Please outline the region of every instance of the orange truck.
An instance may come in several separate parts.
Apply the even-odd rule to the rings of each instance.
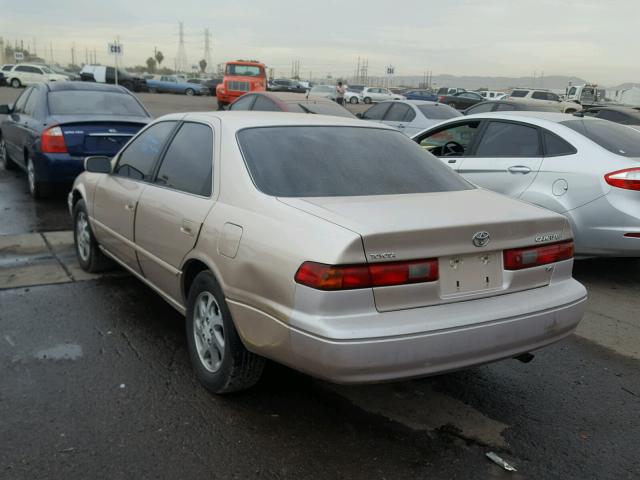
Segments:
[[[251,91],[266,91],[267,87],[267,83],[266,68],[264,64],[254,60],[239,60],[228,62],[226,64],[223,82],[216,87],[216,94],[218,102],[218,109],[222,110],[242,95]]]

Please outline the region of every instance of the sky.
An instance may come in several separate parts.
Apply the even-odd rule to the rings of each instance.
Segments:
[[[67,65],[71,59],[71,47],[75,44],[76,57],[84,62],[86,50],[96,49],[98,62],[112,62],[107,52],[107,43],[119,35],[124,51],[124,65],[143,64],[156,47],[164,53],[166,66],[173,67],[178,49],[178,21],[184,21],[185,45],[188,63],[195,64],[204,57],[204,28],[210,28],[212,38],[212,60],[214,64],[240,58],[258,59],[274,69],[277,77],[290,75],[292,61],[299,60],[301,77],[331,75],[335,77],[354,75],[358,57],[369,60],[369,75],[382,76],[387,65],[394,65],[396,75],[421,75],[429,70],[437,74],[498,76],[566,75],[574,75],[602,85],[640,81],[640,64],[637,60],[637,36],[640,23],[640,8],[635,0],[404,0],[400,2],[385,0],[324,0],[320,2],[288,0],[178,0],[112,0],[108,2],[91,0],[22,0],[18,2],[0,0],[0,36],[12,43],[17,40],[32,47],[35,41],[38,54],[49,60],[52,49],[54,61]]]

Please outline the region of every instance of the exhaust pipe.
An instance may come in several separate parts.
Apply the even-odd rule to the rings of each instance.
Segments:
[[[534,359],[534,355],[528,352],[522,354],[515,357],[513,358],[525,364],[530,362]]]

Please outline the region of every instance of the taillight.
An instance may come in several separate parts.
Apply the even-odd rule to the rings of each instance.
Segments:
[[[549,264],[573,258],[574,252],[574,245],[572,240],[564,242],[540,246],[539,247],[521,248],[506,250],[503,252],[504,266],[505,270],[516,270]]]
[[[397,262],[353,265],[329,265],[313,262],[304,262],[295,274],[295,282],[320,290],[341,290],[399,285],[434,281],[438,279],[438,259],[428,259]]]
[[[64,136],[61,128],[57,126],[48,129],[43,132],[41,138],[41,152],[46,153],[68,153],[67,147],[65,143]]]
[[[440,96],[438,100],[440,103],[444,103],[445,101],[446,96],[442,95],[444,96]]]
[[[605,180],[608,184],[618,188],[640,191],[640,168],[629,168],[631,169],[618,170],[605,175]]]
[[[629,233],[625,233],[624,236],[630,238],[640,238],[640,233],[638,232],[631,232]]]

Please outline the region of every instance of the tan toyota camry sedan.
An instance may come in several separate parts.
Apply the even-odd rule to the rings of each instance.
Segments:
[[[89,157],[69,196],[79,263],[88,271],[103,270],[112,259],[144,282],[186,317],[188,348],[193,366],[203,384],[216,394],[248,388],[258,380],[268,358],[312,375],[339,383],[377,382],[430,375],[517,356],[569,336],[582,317],[586,300],[585,288],[572,278],[573,252],[572,233],[565,217],[473,186],[399,132],[383,125],[320,115],[255,112],[180,113],[159,118],[134,137],[114,158]]]

